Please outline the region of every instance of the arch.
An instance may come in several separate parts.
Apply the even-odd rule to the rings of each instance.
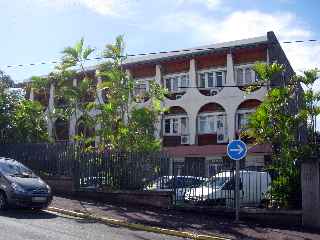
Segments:
[[[69,140],[69,122],[60,118],[59,118],[55,121],[54,126],[55,124],[55,135],[56,141],[65,141]]]
[[[210,102],[202,106],[199,110],[197,116],[197,124],[196,122],[197,130],[197,141],[198,145],[206,145],[225,144],[227,141],[227,118],[225,109],[219,104],[214,102]]]
[[[237,109],[237,110],[252,109],[257,108],[261,103],[261,101],[257,99],[250,99],[246,100],[240,103]]]
[[[219,104],[214,102],[210,102],[212,103],[208,103],[199,108],[198,115],[199,113],[208,112],[225,112],[225,110],[222,105]]]
[[[179,106],[172,106],[172,108],[171,106],[167,112],[165,112],[165,115],[172,115],[170,114],[174,115],[172,114],[177,115],[181,115],[183,114],[187,115],[187,113],[185,109]]]

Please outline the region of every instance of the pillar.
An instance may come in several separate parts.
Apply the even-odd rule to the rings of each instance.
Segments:
[[[301,164],[301,179],[302,201],[302,222],[303,226],[320,229],[320,168],[319,159],[311,159],[306,161]]]
[[[50,87],[49,94],[48,111],[47,110],[48,118],[48,132],[49,138],[52,138],[53,136],[53,127],[54,122],[52,114],[53,114],[54,108],[54,100],[55,88],[54,84],[51,84]]]
[[[190,62],[189,75],[190,87],[194,88],[197,87],[197,83],[196,70],[196,63],[195,59],[191,59]]]
[[[30,93],[29,100],[33,101],[34,99],[34,90],[31,86]]]
[[[226,85],[229,86],[233,86],[235,85],[234,76],[234,71],[233,58],[231,53],[228,53],[227,56],[227,68]]]

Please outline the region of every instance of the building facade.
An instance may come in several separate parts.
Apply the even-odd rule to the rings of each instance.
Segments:
[[[187,169],[198,168],[201,175],[208,176],[218,168],[220,163],[226,158],[226,148],[229,141],[239,138],[239,134],[248,121],[248,117],[259,105],[263,100],[270,86],[280,84],[293,74],[293,70],[273,32],[269,32],[264,36],[212,45],[196,48],[127,58],[124,64],[126,71],[136,81],[136,88],[133,94],[142,95],[148,90],[150,81],[154,81],[168,89],[169,93],[163,103],[168,110],[161,118],[157,124],[157,135],[162,141],[163,149],[171,154],[175,162],[176,173],[188,175]],[[252,68],[257,61],[267,63],[277,62],[284,65],[286,70],[282,75],[272,79],[269,85],[263,86],[249,94],[245,91],[245,87],[255,82],[258,78]],[[257,145],[249,148],[245,163],[246,167],[255,167],[264,166],[269,159],[271,147],[267,145]],[[78,119],[74,118],[67,123],[68,129],[64,133],[66,139],[75,135],[75,126]],[[55,103],[53,98],[54,88],[51,85],[48,103],[48,108],[53,108]],[[142,106],[148,106],[148,98],[135,104]],[[64,124],[57,122],[48,124],[49,134],[52,129],[52,124]],[[29,98],[34,99],[32,91]],[[77,80],[74,80],[73,85],[77,85]],[[100,92],[96,96],[102,98]],[[80,112],[77,117],[82,117]],[[97,82],[102,81],[98,77]]]

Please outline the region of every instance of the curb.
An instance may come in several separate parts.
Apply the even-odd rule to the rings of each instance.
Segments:
[[[114,225],[129,228],[129,229],[140,230],[148,232],[158,233],[172,236],[179,237],[187,238],[197,240],[230,240],[229,238],[219,237],[221,236],[203,235],[199,235],[194,233],[174,230],[162,228],[143,225],[141,224],[129,223],[125,221],[100,216],[92,214],[81,213],[69,210],[62,209],[54,207],[48,207],[48,211],[52,212],[85,219],[93,220],[106,224]]]

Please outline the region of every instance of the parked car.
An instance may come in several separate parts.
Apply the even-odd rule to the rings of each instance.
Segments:
[[[191,176],[162,176],[157,179],[150,184],[145,190],[167,191],[175,191],[176,199],[177,200],[184,200],[184,196],[186,192],[187,192],[191,189],[195,189],[208,180],[208,178]]]
[[[225,171],[217,174],[212,177],[201,186],[195,189],[189,189],[185,196],[185,201],[189,202],[206,204],[211,205],[220,205],[233,206],[234,202],[235,176],[235,172],[229,171]],[[259,206],[263,201],[265,199],[268,188],[271,183],[271,179],[270,175],[266,172],[260,171],[254,171],[240,170],[240,205],[253,206]]]
[[[40,209],[45,208],[51,203],[52,199],[52,192],[50,187],[39,177],[35,174],[28,168],[22,164],[12,159],[0,157],[0,210],[5,209],[10,206],[21,207],[28,207],[36,209]]]

